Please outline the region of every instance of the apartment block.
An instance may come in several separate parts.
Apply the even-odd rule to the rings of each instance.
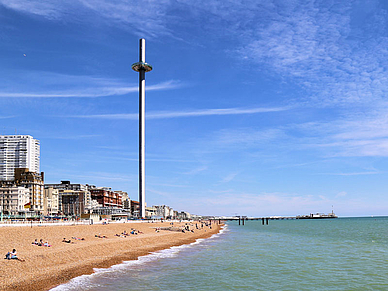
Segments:
[[[40,144],[39,140],[35,139],[29,135],[0,135],[0,181],[11,181],[15,179],[14,174],[16,168],[28,168],[32,172],[39,173],[40,169]]]
[[[13,185],[8,186],[4,185],[0,187],[0,210],[3,215],[23,215],[26,211],[25,205],[26,207],[29,202],[30,194],[28,189],[24,187]]]
[[[44,189],[44,204],[43,211],[44,215],[54,215],[58,214],[59,210],[59,190],[51,187]]]
[[[111,191],[111,188],[102,187],[100,188],[90,189],[91,195],[92,200],[97,200],[99,204],[103,207],[120,208],[122,208],[122,197],[120,193]]]
[[[71,215],[78,215],[80,210],[82,215],[84,213],[89,213],[94,206],[91,198],[91,194],[90,190],[97,187],[93,185],[83,184],[75,184],[68,181],[61,181],[61,184],[45,184],[45,189],[51,188],[59,190],[58,201],[58,211],[62,213],[68,213]],[[78,206],[70,206],[69,203],[72,202],[78,203]]]

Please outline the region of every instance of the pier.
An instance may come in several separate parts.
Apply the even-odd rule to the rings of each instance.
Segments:
[[[286,220],[299,219],[299,217],[297,216],[279,216],[261,217],[256,217],[238,216],[234,216],[232,217],[217,217],[213,218],[216,220],[220,219],[226,221],[241,221],[239,222],[250,220]]]
[[[321,213],[307,215],[289,216],[279,216],[259,217],[237,216],[225,217],[226,216],[209,218],[210,220],[237,221],[239,225],[245,225],[245,221],[250,220],[261,220],[263,225],[265,224],[267,225],[269,224],[269,220],[289,220],[310,219],[331,219],[338,218],[338,216],[336,216],[333,212],[326,215],[327,214],[319,214]]]

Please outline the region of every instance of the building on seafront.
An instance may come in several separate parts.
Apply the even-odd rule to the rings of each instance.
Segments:
[[[88,213],[91,211],[93,203],[92,202],[90,189],[95,187],[94,185],[82,184],[73,184],[69,181],[61,181],[61,184],[45,184],[46,191],[49,191],[49,189],[55,189],[58,193],[58,207],[56,213],[60,214],[69,215],[74,215],[78,216],[81,214]]]
[[[40,169],[40,144],[39,140],[35,139],[29,135],[0,135],[0,181],[10,181],[14,180],[15,169],[20,168],[28,168],[32,172],[39,173]]]
[[[29,135],[0,135],[0,187],[2,188],[0,200],[4,201],[2,209],[2,213],[11,215],[31,213],[41,214],[44,208],[44,173],[40,173],[40,142]],[[15,206],[16,200],[10,196],[15,197],[17,191],[19,197],[23,191],[23,196],[29,196],[18,200],[17,212]],[[9,211],[5,209],[5,205],[14,205],[9,208]],[[15,195],[6,195],[14,192]],[[26,205],[21,205],[24,200]],[[22,190],[21,187],[29,190]],[[6,199],[3,197],[10,197]]]
[[[43,214],[44,206],[44,172],[40,173],[32,172],[27,168],[16,168],[14,171],[14,180],[0,181],[0,186],[3,190],[2,193],[4,194],[4,191],[10,191],[15,187],[23,187],[28,189],[28,193],[29,199],[28,205],[25,205],[28,211],[25,211],[24,214],[28,214],[28,216],[39,215]],[[0,198],[0,199],[4,199],[4,195]],[[5,197],[9,197],[6,194]]]
[[[44,215],[49,215],[47,216],[56,215],[59,213],[59,190],[52,187],[51,187],[46,188],[45,186],[44,193]]]
[[[51,189],[56,189],[58,192],[58,213],[62,215],[71,216],[80,216],[84,214],[89,214],[93,213],[103,215],[109,215],[123,213],[130,215],[130,205],[131,201],[129,198],[127,193],[123,191],[114,191],[109,187],[96,187],[95,185],[83,184],[75,184],[68,181],[61,181],[61,184],[45,184],[46,190]]]
[[[24,187],[29,189],[30,199],[29,204],[30,202],[30,210],[38,213],[39,214],[43,214],[44,206],[44,172],[40,173],[32,172],[27,168],[17,168],[14,175],[15,177],[13,182],[15,185]]]
[[[122,197],[120,193],[118,192],[113,192],[111,188],[107,187],[98,187],[100,188],[91,189],[91,193],[92,199],[97,200],[97,201],[102,207],[121,208],[122,208]]]
[[[8,186],[0,187],[0,204],[2,217],[4,215],[24,215],[27,210],[24,205],[28,205],[30,200],[29,189],[21,186],[12,185]]]
[[[102,215],[120,218],[140,217],[140,201],[131,200],[127,192],[123,191],[114,191],[109,187],[99,187],[87,184],[75,184],[68,181],[62,181],[58,184],[44,184],[44,173],[40,171],[40,141],[29,135],[0,135],[0,207],[1,219],[22,219],[27,218],[40,219],[44,216],[52,216],[61,215],[81,217],[81,215],[90,214]],[[146,209],[145,218],[186,219],[191,216],[184,212],[179,213],[167,205],[147,207],[144,201]]]

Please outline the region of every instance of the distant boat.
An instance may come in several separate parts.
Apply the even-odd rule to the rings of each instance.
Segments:
[[[325,214],[319,213],[307,215],[296,216],[296,219],[326,219],[333,218],[337,218],[339,217],[335,215],[333,211],[331,213]]]

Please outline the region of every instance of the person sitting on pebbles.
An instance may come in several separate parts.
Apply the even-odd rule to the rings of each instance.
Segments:
[[[76,237],[72,237],[72,239],[77,240],[82,240],[82,241],[86,239],[84,238]]]
[[[13,249],[12,252],[8,252],[5,257],[5,259],[12,260],[10,259],[15,259],[19,261],[24,262],[25,260],[18,257],[17,254],[16,249]]]

